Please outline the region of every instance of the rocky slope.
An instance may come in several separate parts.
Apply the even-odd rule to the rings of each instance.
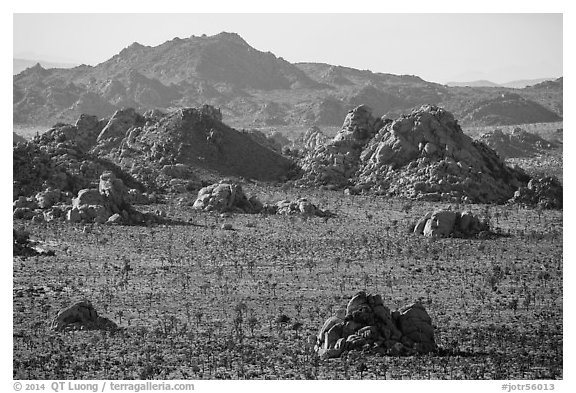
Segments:
[[[517,127],[510,133],[506,133],[499,129],[496,129],[483,134],[478,139],[497,152],[501,158],[506,159],[506,158],[529,157],[546,151],[555,147],[554,144],[534,134]]]
[[[140,112],[155,108],[189,107],[209,104],[220,108],[230,124],[238,128],[285,126],[338,125],[349,110],[361,104],[370,105],[376,114],[394,117],[427,103],[444,106],[465,122],[480,124],[544,122],[562,115],[562,84],[549,82],[524,89],[449,87],[425,81],[416,76],[386,74],[318,63],[291,63],[269,52],[263,52],[253,48],[237,34],[223,33],[212,36],[177,38],[154,47],[134,43],[110,59],[96,66],[83,65],[70,69],[44,69],[39,64],[14,76],[13,111],[15,124],[53,124],[57,122],[73,122],[82,112],[102,117],[111,116],[116,110],[131,107]],[[507,92],[519,94],[522,98],[511,103],[500,103],[498,97]],[[513,115],[505,116],[512,109]]]
[[[465,135],[451,113],[437,106],[427,105],[394,120],[374,117],[368,107],[360,106],[349,112],[341,131],[327,145],[319,147],[303,159],[304,178],[300,181],[304,184],[320,184],[335,188],[352,187],[352,192],[369,191],[387,195],[396,195],[429,200],[448,200],[480,203],[503,202],[512,197],[515,191],[529,180],[528,176],[520,170],[507,167],[493,150]]]
[[[544,122],[556,122],[561,120],[561,117],[556,113],[531,100],[525,98],[515,93],[503,93],[499,96],[478,102],[461,113],[463,123],[473,125],[505,125]]]

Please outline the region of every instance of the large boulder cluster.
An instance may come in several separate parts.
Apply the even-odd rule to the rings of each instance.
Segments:
[[[438,210],[433,212],[429,212],[416,223],[413,230],[414,233],[428,237],[456,237],[465,238],[477,236],[483,233],[488,233],[490,229],[488,223],[480,219],[469,211],[460,212],[448,210]]]
[[[436,106],[426,105],[395,120],[373,117],[367,106],[360,106],[349,112],[342,129],[330,143],[319,147],[304,159],[303,168],[306,172],[302,179],[303,183],[328,185],[334,187],[349,187],[356,192],[370,191],[385,195],[394,195],[427,200],[445,200],[457,202],[486,203],[503,202],[511,197],[516,189],[530,180],[523,171],[507,167],[493,150],[465,135],[451,113]]]
[[[437,348],[434,337],[434,328],[430,317],[424,308],[420,303],[413,303],[392,312],[384,305],[380,295],[371,295],[361,291],[354,295],[348,303],[345,310],[339,310],[324,323],[316,338],[315,350],[320,357],[325,359],[339,357],[344,351],[359,350],[373,350],[379,353],[394,355],[434,352]]]
[[[543,178],[531,179],[528,183],[526,187],[522,187],[517,190],[509,202],[521,204],[532,207],[536,207],[546,209],[563,209],[563,186],[556,177],[544,177]]]

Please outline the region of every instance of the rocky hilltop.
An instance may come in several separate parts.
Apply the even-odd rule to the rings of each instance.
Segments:
[[[185,172],[193,173],[195,169],[203,169],[224,176],[232,175],[261,180],[284,180],[294,168],[292,161],[256,142],[249,136],[230,127],[223,123],[221,112],[213,107],[206,105],[199,108],[180,108],[165,114],[159,111],[150,111],[141,116],[132,110],[118,111],[113,115],[98,136],[97,145],[92,149],[98,154],[107,157],[129,171],[138,179],[147,180],[148,185],[162,183],[157,179],[149,179],[159,173],[173,178],[190,179],[192,174],[168,174],[177,164]]]
[[[429,200],[448,200],[481,203],[503,202],[512,197],[516,189],[526,184],[529,178],[523,171],[507,167],[494,151],[485,145],[466,136],[451,113],[437,106],[426,105],[394,120],[374,117],[368,107],[360,106],[349,112],[339,133],[327,145],[318,147],[303,159],[304,178],[300,181],[305,184],[327,185],[331,188],[341,188],[350,187],[352,192],[370,191],[385,195],[396,195]]]
[[[13,77],[13,119],[16,124],[53,124],[57,122],[73,123],[83,112],[105,118],[122,108],[132,107],[141,113],[156,108],[167,110],[174,107],[193,107],[209,104],[220,108],[230,123],[239,128],[278,126],[337,126],[349,110],[361,104],[369,105],[375,112],[392,118],[427,103],[445,107],[464,122],[479,125],[556,121],[562,114],[562,83],[550,82],[523,89],[451,87],[425,81],[417,76],[388,74],[318,63],[291,63],[269,52],[263,52],[252,47],[236,33],[222,33],[212,36],[176,38],[154,47],[134,43],[106,61],[95,66],[83,65],[69,69],[46,69],[38,64]],[[502,101],[500,97],[509,93],[517,94],[522,98]]]

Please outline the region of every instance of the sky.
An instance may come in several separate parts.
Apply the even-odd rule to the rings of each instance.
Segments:
[[[218,14],[62,14],[29,14],[15,13],[13,17],[13,57],[58,62],[95,65],[108,59],[133,42],[155,46],[173,38],[216,34],[223,31],[238,33],[252,46],[261,51],[268,51],[291,62],[320,62],[386,73],[416,75],[433,82],[466,81],[485,79],[498,83],[526,79],[563,76],[563,17],[562,13],[516,14],[481,14],[477,13],[457,14],[398,14],[382,13],[360,14],[291,14],[287,13],[259,14],[250,13]]]

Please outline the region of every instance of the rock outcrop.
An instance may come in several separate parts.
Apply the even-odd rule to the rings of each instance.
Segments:
[[[319,147],[303,160],[302,168],[306,171],[300,183],[329,185],[342,188],[352,186],[353,192],[373,192],[383,195],[398,196],[435,201],[439,200],[480,203],[501,203],[512,197],[514,191],[530,178],[522,171],[507,167],[495,152],[482,143],[473,140],[464,134],[452,114],[436,106],[426,105],[395,120],[374,118],[365,106],[358,107],[349,113],[342,129],[328,145]]]
[[[435,352],[436,347],[434,336],[434,330],[431,319],[424,308],[420,303],[411,304],[392,312],[384,305],[380,295],[367,295],[364,291],[356,293],[349,302],[345,310],[339,310],[324,323],[316,338],[315,352],[323,359],[338,357],[345,351],[356,350],[372,350],[378,353],[393,355]]]
[[[118,328],[116,324],[107,318],[100,317],[90,301],[85,300],[76,303],[59,312],[50,325],[51,329],[56,331],[73,330],[114,330]]]
[[[519,188],[509,202],[521,204],[532,207],[536,207],[546,209],[563,209],[563,187],[556,177],[543,177],[545,178],[532,179],[528,182],[527,186]]]
[[[423,218],[418,221],[414,227],[414,233],[430,237],[470,237],[477,236],[483,232],[487,232],[490,230],[489,225],[471,213],[466,211],[462,212],[458,212],[449,210],[439,210],[427,213]]]

